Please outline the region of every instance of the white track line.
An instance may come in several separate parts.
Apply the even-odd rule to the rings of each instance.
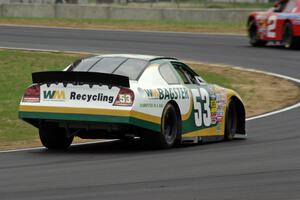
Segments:
[[[258,119],[266,117],[277,114],[287,111],[300,107],[300,102],[298,103],[293,105],[276,111],[274,111],[260,115],[252,117],[246,119],[246,121],[249,121]]]
[[[47,149],[44,147],[34,147],[32,148],[26,148],[18,149],[10,150],[6,150],[0,151],[0,153],[8,153],[19,152],[23,151],[38,150]],[[110,140],[102,140],[93,142],[77,143],[70,145],[74,147],[74,146],[78,146],[90,144],[96,144],[109,142],[118,140],[116,139],[112,139]]]
[[[218,64],[209,64],[219,67],[228,67],[239,70],[253,72],[260,73],[272,76],[278,77],[284,79],[300,84],[300,79],[295,78],[284,75],[269,72],[258,70],[240,67],[238,66],[222,65]],[[295,104],[278,110],[252,117],[246,119],[246,121],[249,121],[267,117],[287,111],[300,107],[300,102],[299,102]],[[55,52],[77,53],[82,54],[92,54],[94,53],[88,52],[82,52],[68,51],[48,50],[37,49],[25,48],[18,48],[4,47],[0,47],[0,49],[9,49],[13,50],[14,49],[21,50],[34,51]],[[0,151],[0,153],[6,153],[17,152],[35,150],[46,149],[43,147],[37,147],[33,148],[27,148],[11,150]],[[109,142],[115,140],[105,140],[101,141],[91,142],[74,144],[71,146],[78,146],[88,144],[93,144]],[[186,62],[198,64],[203,64],[203,62],[188,61]]]

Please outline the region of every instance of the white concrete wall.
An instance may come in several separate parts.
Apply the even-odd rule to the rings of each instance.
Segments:
[[[3,4],[2,7],[2,16],[9,17],[48,17],[48,18],[56,16],[55,15],[55,6],[46,4]]]
[[[5,4],[20,3],[25,3],[42,4],[55,4],[56,0],[0,0],[0,4],[7,3]],[[72,0],[73,3],[80,4],[88,4],[88,0]],[[66,2],[66,0],[63,0],[61,1]]]
[[[214,2],[229,3],[268,3],[271,1],[269,0],[210,0],[210,2]]]
[[[173,8],[166,9],[160,8],[139,8],[116,6],[85,5],[59,4],[55,5],[47,4],[26,4],[2,4],[0,7],[0,16],[15,17],[30,17],[67,18],[100,19],[112,19],[157,20],[191,21],[223,22],[245,22],[249,12],[254,11],[249,9],[185,9],[181,8],[177,9]]]

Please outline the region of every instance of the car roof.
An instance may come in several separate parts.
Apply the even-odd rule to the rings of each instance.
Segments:
[[[173,57],[159,56],[149,55],[133,54],[103,54],[105,55],[100,55],[95,57],[101,58],[110,57],[110,58],[117,57],[138,59],[145,60],[151,62],[151,61],[164,59],[171,60],[178,60],[178,59]]]

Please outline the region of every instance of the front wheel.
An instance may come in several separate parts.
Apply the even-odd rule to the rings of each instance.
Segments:
[[[267,43],[267,41],[265,41],[258,39],[257,31],[257,27],[254,20],[253,20],[249,22],[248,27],[248,32],[249,42],[252,46],[257,47],[261,47],[266,45]]]
[[[46,127],[42,127],[44,128],[39,128],[39,131],[40,139],[42,143],[46,148],[56,150],[60,150],[67,149],[71,144],[73,140],[74,136],[68,136],[64,128],[58,128]]]
[[[233,101],[230,101],[228,105],[226,110],[225,123],[225,130],[224,139],[228,141],[233,140],[234,137],[236,133],[237,127],[237,111],[235,105]]]

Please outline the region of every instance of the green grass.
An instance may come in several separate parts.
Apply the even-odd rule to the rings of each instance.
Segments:
[[[195,71],[204,79],[209,83],[213,83],[219,85],[220,85],[227,88],[233,88],[232,84],[232,80],[227,76],[223,76],[219,74],[212,72],[211,72],[204,70],[196,69]]]
[[[31,84],[31,73],[36,71],[53,70],[60,70],[80,56],[76,55],[65,55],[61,53],[43,53],[19,51],[4,50],[0,50],[0,100],[1,104],[0,105],[0,149],[1,147],[1,143],[23,140],[29,140],[37,138],[36,130],[30,126],[18,119],[18,107],[20,99],[21,98],[26,87]]]
[[[68,27],[82,28],[105,29],[120,29],[131,30],[170,31],[193,32],[210,32],[233,33],[245,33],[246,27],[245,22],[239,23],[217,22],[187,22],[167,21],[145,20],[135,20],[113,19],[77,19],[55,18],[26,18],[4,17],[0,17],[0,24],[9,24],[30,25],[45,26]]]

